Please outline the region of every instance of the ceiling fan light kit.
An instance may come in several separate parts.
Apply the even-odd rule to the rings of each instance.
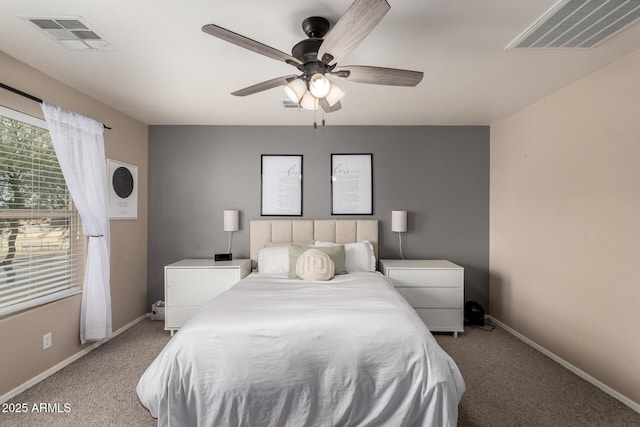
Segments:
[[[315,111],[321,106],[326,114],[341,109],[340,99],[344,96],[344,92],[326,77],[329,75],[359,83],[398,86],[415,86],[422,80],[423,72],[368,66],[338,66],[338,62],[364,40],[391,8],[386,0],[354,0],[347,10],[331,29],[327,19],[317,16],[309,17],[303,21],[302,28],[308,38],[297,43],[292,49],[292,56],[283,52],[213,24],[203,26],[202,31],[213,36],[276,60],[284,62],[297,68],[302,74],[279,77],[233,92],[237,96],[246,96],[279,86],[284,86],[284,90],[289,99],[306,109]]]
[[[291,101],[298,104],[302,107],[309,110],[316,110],[319,105],[323,106],[323,110],[328,113],[328,109],[324,107],[322,101],[326,101],[326,104],[330,107],[335,106],[338,101],[344,96],[344,92],[335,84],[334,84],[322,74],[316,73],[311,79],[309,83],[309,88],[307,91],[307,84],[302,77],[294,79],[284,87],[284,92]],[[304,104],[301,101],[306,97]],[[315,97],[315,101],[311,99]],[[334,112],[336,109],[332,109]]]

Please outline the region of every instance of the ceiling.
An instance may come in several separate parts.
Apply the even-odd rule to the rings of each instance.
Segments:
[[[200,31],[203,25],[213,23],[288,53],[293,45],[306,37],[301,28],[302,19],[311,16],[323,16],[334,24],[348,7],[352,0],[289,1],[285,0],[260,1],[168,0],[2,0],[0,7],[0,49],[9,55],[147,124],[256,125],[310,125],[314,120],[314,112],[285,111],[281,103],[287,98],[280,87],[245,97],[232,97],[231,92],[275,77],[298,73],[295,68],[215,38]],[[367,38],[341,61],[341,65],[367,65],[424,71],[424,78],[417,87],[395,87],[359,84],[340,79],[340,86],[346,93],[339,111],[325,115],[327,125],[486,125],[514,112],[640,47],[640,24],[635,24],[593,49],[527,49],[505,50],[506,46],[553,6],[557,0],[388,0],[392,8]],[[117,47],[115,51],[69,51],[20,16],[80,16]],[[315,118],[320,121],[324,113],[318,111]]]

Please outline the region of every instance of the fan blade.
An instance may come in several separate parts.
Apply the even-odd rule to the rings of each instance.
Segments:
[[[390,7],[386,0],[355,0],[326,36],[318,51],[317,59],[331,65],[339,61],[359,44],[375,27],[388,11]]]
[[[209,24],[202,27],[202,31],[213,36],[247,49],[271,58],[288,63],[292,65],[302,65],[301,61],[294,57],[276,49],[266,45],[213,24]]]
[[[367,66],[343,66],[338,68],[330,74],[340,77],[344,77],[351,81],[360,83],[395,86],[416,86],[423,79],[423,72],[399,69]],[[348,76],[344,76],[344,71],[348,71]]]
[[[280,86],[284,86],[297,77],[296,75],[289,75],[276,78],[253,85],[237,91],[233,92],[232,95],[237,96],[245,96],[249,95],[266,90]]]
[[[337,111],[341,109],[341,106],[340,101],[337,102],[332,106],[331,107],[324,97],[319,100],[319,103],[322,108],[325,112],[325,113],[329,113]]]

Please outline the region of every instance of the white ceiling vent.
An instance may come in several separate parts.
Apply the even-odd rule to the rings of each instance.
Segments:
[[[285,111],[302,112],[303,110],[301,106],[299,104],[287,99],[288,100],[282,100],[283,107]]]
[[[116,47],[102,36],[97,30],[90,25],[82,18],[78,16],[64,17],[30,17],[22,16],[22,18],[28,21],[50,37],[62,44],[66,48],[70,50],[116,50]]]
[[[524,48],[592,48],[635,22],[640,16],[640,0],[562,0],[557,4],[507,47],[507,49]]]

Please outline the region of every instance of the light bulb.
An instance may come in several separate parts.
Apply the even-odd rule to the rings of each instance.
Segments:
[[[331,83],[324,75],[320,73],[316,73],[310,78],[309,83],[309,90],[314,97],[318,98],[322,98],[326,96],[329,92],[331,88]]]

